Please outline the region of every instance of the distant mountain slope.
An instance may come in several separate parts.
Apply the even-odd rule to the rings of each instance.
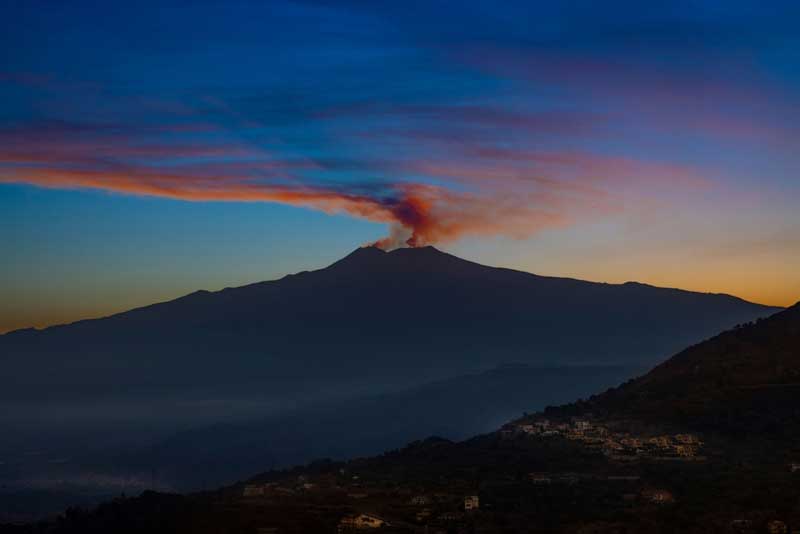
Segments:
[[[537,367],[508,365],[485,372],[456,377],[423,385],[406,390],[316,405],[265,418],[208,426],[181,433],[115,463],[125,463],[134,473],[157,469],[161,479],[173,486],[198,487],[202,483],[213,485],[231,482],[259,470],[302,464],[318,458],[344,459],[379,453],[431,435],[459,440],[490,431],[526,410],[534,410],[580,398],[619,382],[634,374],[636,369],[615,366]]]
[[[563,411],[575,410],[602,415],[640,419],[646,421],[681,424],[707,431],[721,431],[725,433],[800,436],[800,302],[789,309],[757,322],[740,326],[680,352],[645,375],[582,403],[559,408]]]
[[[184,297],[108,317],[35,331],[27,330],[0,336],[0,372],[16,379],[0,391],[2,399],[94,398],[133,395],[159,396],[185,390],[203,398],[256,392],[269,398],[307,400],[346,391],[379,391],[384,385],[409,385],[514,361],[531,364],[651,364],[688,345],[737,324],[772,314],[778,309],[751,303],[726,295],[703,294],[631,283],[616,285],[538,276],[517,271],[482,266],[427,247],[386,252],[372,247],[359,249],[325,269],[291,275],[278,280],[213,292],[199,291]]]

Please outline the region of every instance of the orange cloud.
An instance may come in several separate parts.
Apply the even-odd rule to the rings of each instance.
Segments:
[[[272,202],[314,209],[330,213],[341,213],[376,222],[393,224],[393,237],[377,243],[387,248],[404,245],[419,246],[453,240],[466,235],[494,235],[501,234],[524,237],[544,228],[565,224],[568,220],[559,206],[541,207],[544,197],[535,195],[519,196],[496,195],[491,198],[476,194],[452,192],[441,187],[419,184],[393,184],[367,194],[350,192],[333,187],[273,184],[243,181],[230,177],[189,177],[181,174],[135,171],[112,171],[19,168],[0,175],[0,183],[24,183],[50,188],[92,188],[122,193],[194,201],[255,201]]]
[[[389,179],[357,183],[332,183],[308,178],[326,171],[324,164],[306,158],[278,159],[261,149],[210,140],[177,143],[161,138],[142,140],[113,128],[88,129],[67,125],[0,133],[0,183],[24,183],[49,188],[86,188],[191,201],[271,202],[348,215],[390,225],[390,235],[376,244],[383,247],[416,246],[452,241],[467,235],[529,237],[544,229],[565,226],[588,214],[608,213],[621,209],[609,189],[639,181],[670,182],[693,187],[703,183],[697,175],[684,168],[643,163],[632,160],[577,153],[548,153],[503,149],[494,145],[464,144],[438,148],[443,157],[391,162],[369,161],[361,164]],[[423,176],[430,183],[401,181],[396,176]]]

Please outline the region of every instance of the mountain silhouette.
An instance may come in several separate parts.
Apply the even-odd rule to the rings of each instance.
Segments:
[[[0,392],[2,399],[106,398],[121,395],[155,396],[184,391],[203,397],[254,392],[270,398],[305,401],[343,393],[381,391],[387,387],[403,387],[514,362],[539,365],[590,364],[651,365],[682,348],[738,324],[772,314],[779,309],[751,303],[732,296],[659,288],[637,283],[608,284],[542,276],[476,264],[429,247],[388,251],[365,246],[323,269],[215,292],[199,291],[177,299],[101,318],[38,330],[27,329],[0,336],[0,371],[16,379]]]
[[[199,291],[178,299],[95,320],[0,336],[0,371],[15,378],[0,391],[5,406],[20,419],[18,406],[33,405],[31,421],[57,428],[71,403],[108,410],[106,417],[116,425],[75,426],[76,444],[89,458],[97,452],[116,469],[152,470],[189,486],[222,480],[322,455],[338,457],[372,453],[430,433],[446,433],[457,439],[474,432],[481,417],[491,427],[518,415],[521,405],[533,410],[618,383],[622,369],[650,367],[687,346],[708,338],[638,378],[590,399],[544,411],[568,415],[590,413],[696,428],[734,430],[793,428],[799,307],[783,311],[725,295],[703,294],[636,283],[606,284],[543,276],[479,265],[428,247],[387,252],[367,246],[322,269],[217,292]],[[422,479],[479,469],[500,478],[517,471],[540,471],[549,465],[572,471],[590,468],[598,460],[563,442],[543,451],[535,439],[518,443],[494,432],[460,443],[436,440],[354,464],[374,467],[377,473],[414,464]],[[119,439],[133,417],[134,406],[149,428],[166,418],[168,430],[120,464],[119,451],[101,442],[107,434]],[[248,419],[238,412],[237,401],[260,400]],[[192,406],[193,422],[167,416],[185,405]],[[64,466],[73,473],[94,472],[97,463]],[[151,518],[162,520],[161,508]]]

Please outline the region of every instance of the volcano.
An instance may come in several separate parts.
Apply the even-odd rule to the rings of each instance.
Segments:
[[[374,247],[360,248],[326,268],[216,292],[198,291],[184,297],[106,317],[38,330],[23,330],[0,336],[0,371],[16,379],[1,390],[2,400],[74,398],[90,399],[142,394],[149,398],[186,392],[202,396],[254,392],[275,399],[307,399],[356,391],[380,391],[515,362],[533,365],[653,365],[680,349],[733,326],[773,314],[779,309],[748,302],[728,295],[698,293],[634,283],[608,284],[542,276],[472,263],[428,246],[387,251]]]

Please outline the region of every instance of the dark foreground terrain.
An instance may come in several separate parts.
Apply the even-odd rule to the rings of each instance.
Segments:
[[[542,440],[525,435],[502,436],[498,433],[459,443],[433,438],[377,458],[341,463],[319,462],[301,469],[265,474],[246,483],[213,492],[184,496],[147,492],[135,498],[120,498],[89,511],[72,509],[54,522],[6,528],[2,532],[105,533],[272,533],[336,532],[343,520],[363,514],[387,522],[381,532],[766,532],[769,524],[777,520],[788,525],[800,525],[800,473],[792,473],[781,457],[766,458],[758,462],[742,462],[719,456],[711,444],[708,459],[687,461],[659,459],[615,460],[561,436]],[[465,511],[465,498],[478,496],[478,509]]]
[[[108,532],[278,533],[366,531],[393,532],[532,532],[631,533],[650,532],[789,533],[800,527],[800,398],[792,393],[800,364],[800,304],[770,318],[738,327],[682,352],[644,376],[592,398],[527,416],[508,424],[496,432],[458,443],[433,437],[377,457],[341,462],[322,461],[287,471],[274,471],[217,491],[182,496],[147,492],[135,498],[120,497],[91,511],[72,509],[54,521],[4,528],[3,532],[93,533]]]

